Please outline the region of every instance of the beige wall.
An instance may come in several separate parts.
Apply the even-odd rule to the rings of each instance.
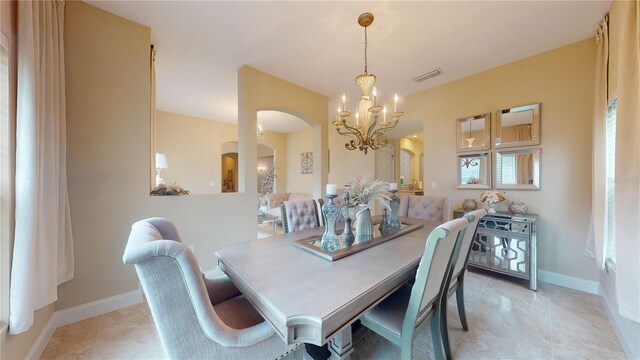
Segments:
[[[80,2],[68,2],[65,16],[67,24],[65,35],[67,98],[68,177],[76,260],[75,278],[59,287],[59,299],[55,309],[64,309],[137,289],[137,280],[133,267],[122,264],[122,255],[131,225],[134,221],[151,216],[162,216],[174,221],[185,243],[195,245],[197,258],[204,269],[215,266],[215,250],[235,242],[256,239],[255,222],[257,191],[256,111],[287,109],[316,126],[327,118],[327,98],[245,66],[239,71],[239,112],[240,186],[244,193],[171,197],[148,197],[150,158],[150,100],[149,63],[150,29]],[[326,146],[326,128],[318,127],[318,146]],[[318,162],[318,174],[326,173],[326,157]],[[326,179],[321,178],[313,183],[318,190]]]
[[[288,166],[287,143],[287,134],[274,132],[264,131],[264,139],[261,143],[273,149],[274,153],[274,161],[276,168],[276,173],[275,192],[287,192],[287,172]]]
[[[166,155],[169,167],[161,173],[167,184],[177,183],[194,194],[214,194],[221,193],[222,178],[221,167],[221,143],[237,140],[237,125],[230,124],[163,111],[156,111],[156,151]],[[215,181],[214,187],[209,185],[209,181]]]
[[[538,261],[540,269],[591,280],[597,280],[597,272],[591,260],[583,256],[590,216],[591,196],[591,147],[595,50],[594,39],[589,39],[471,76],[406,97],[405,102],[406,118],[424,118],[425,185],[437,181],[437,190],[432,190],[426,185],[425,195],[453,196],[453,208],[459,207],[464,198],[479,198],[480,190],[456,190],[456,167],[449,165],[455,163],[455,120],[461,117],[491,112],[494,118],[497,110],[513,106],[542,102],[542,166],[540,191],[505,191],[508,199],[520,199],[528,204],[530,212],[539,214]]]
[[[312,152],[314,148],[313,129],[309,127],[290,133],[286,133],[287,145],[287,163],[291,165],[287,169],[287,192],[313,194],[313,180],[317,173],[309,174],[301,174],[300,169],[300,165],[301,153],[306,152]],[[318,154],[314,152],[313,156],[315,161]]]
[[[329,145],[331,161],[328,182],[337,184],[339,188],[343,188],[350,177],[355,175],[362,176],[368,174],[374,177],[375,169],[375,157],[372,150],[366,156],[363,151],[355,150],[347,150],[344,145],[349,139],[348,137],[338,134],[332,122],[333,119],[327,122],[329,129]],[[396,166],[396,174],[399,174],[399,168]]]

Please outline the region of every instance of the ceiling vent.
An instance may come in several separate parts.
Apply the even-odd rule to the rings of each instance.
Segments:
[[[413,80],[417,82],[421,82],[443,74],[443,71],[439,68],[437,68],[437,69],[413,78]]]

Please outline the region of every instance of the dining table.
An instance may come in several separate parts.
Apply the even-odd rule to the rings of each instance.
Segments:
[[[333,261],[298,246],[301,241],[322,237],[324,229],[320,227],[235,244],[216,251],[219,266],[273,328],[286,344],[305,343],[321,346],[327,343],[332,359],[348,359],[353,350],[351,324],[397,289],[415,276],[416,270],[423,253],[427,237],[441,222],[400,217],[400,221],[421,224],[419,228],[386,241]]]

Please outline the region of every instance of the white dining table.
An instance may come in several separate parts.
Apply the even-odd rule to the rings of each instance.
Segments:
[[[384,299],[414,276],[428,235],[440,222],[409,219],[425,224],[422,228],[338,260],[331,261],[293,245],[293,241],[322,235],[323,227],[240,243],[227,247],[216,252],[219,266],[272,326],[286,344],[307,343],[321,346],[328,342],[332,358],[339,359],[348,359],[353,350],[350,325],[364,313]]]

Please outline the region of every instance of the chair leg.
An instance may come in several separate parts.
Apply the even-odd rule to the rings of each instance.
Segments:
[[[444,348],[446,359],[450,360],[453,359],[451,351],[448,333],[447,318],[447,299],[446,295],[444,295],[442,301],[440,315],[440,326],[441,332],[442,344]]]
[[[442,344],[440,322],[440,310],[436,309],[431,319],[431,327],[432,339],[433,343],[434,357],[436,360],[440,360],[443,358],[442,349]]]
[[[456,295],[457,305],[460,321],[464,331],[468,331],[468,325],[466,317],[466,312],[464,300],[464,286],[463,279],[459,279],[460,283],[456,291]]]

